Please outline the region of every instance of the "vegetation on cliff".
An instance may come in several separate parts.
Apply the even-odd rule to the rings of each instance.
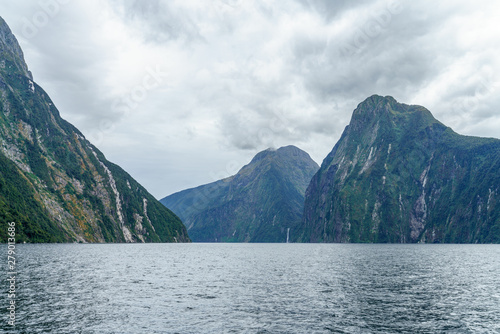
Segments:
[[[192,241],[207,242],[287,242],[287,235],[292,235],[297,232],[296,226],[300,223],[302,215],[305,190],[311,178],[319,167],[310,157],[307,153],[293,146],[287,146],[276,150],[268,149],[257,154],[250,163],[242,168],[237,174],[226,179],[192,189],[185,190],[162,199],[162,203],[178,214],[186,225]]]
[[[7,221],[16,221],[17,242],[180,242],[189,241],[186,230],[179,218],[163,206],[129,175],[119,167],[107,161],[103,154],[95,147],[73,126],[60,117],[59,112],[43,89],[35,83],[25,63],[21,49],[6,23],[0,17],[0,242],[6,242]]]
[[[312,180],[306,192],[304,218],[301,226],[302,234],[298,241],[311,242],[383,242],[406,243],[422,242],[441,243],[500,243],[500,140],[496,139],[461,136],[435,119],[428,110],[420,106],[400,104],[391,97],[383,97],[374,95],[363,102],[354,110],[351,122]]]

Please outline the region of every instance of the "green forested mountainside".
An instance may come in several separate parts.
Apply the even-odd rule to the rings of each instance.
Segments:
[[[189,241],[186,230],[179,218],[161,204],[128,174],[119,167],[107,161],[103,154],[86,139],[79,130],[61,118],[59,112],[43,89],[35,83],[25,63],[22,51],[6,23],[0,17],[0,216],[0,242],[5,242],[7,221],[16,221],[19,241],[34,242],[181,242]]]
[[[191,239],[198,242],[287,242],[287,235],[292,235],[297,232],[296,226],[300,223],[303,209],[304,193],[309,181],[319,167],[310,157],[307,153],[293,146],[289,146],[274,150],[268,150],[258,153],[249,164],[243,167],[237,174],[226,179],[192,189],[185,190],[169,196],[159,201],[178,214],[186,225]]]
[[[66,240],[68,236],[63,232],[65,231],[49,218],[46,211],[41,203],[35,199],[36,194],[29,181],[24,178],[22,172],[21,174],[16,166],[0,152],[0,240],[4,241],[7,240],[7,234],[8,222],[16,222],[16,242],[30,241],[35,242],[61,242]]]
[[[431,243],[499,243],[500,237],[500,140],[496,139],[461,136],[435,119],[428,110],[420,106],[400,104],[391,97],[383,97],[375,95],[362,102],[354,111],[351,121],[337,144],[323,162],[320,169],[313,178],[306,192],[304,215],[300,229],[303,233],[294,241],[313,242],[383,242],[406,243],[424,242]]]

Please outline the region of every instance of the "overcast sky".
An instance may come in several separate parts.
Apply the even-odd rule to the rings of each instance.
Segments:
[[[35,81],[47,91],[65,119],[72,123],[113,162],[121,166],[158,198],[233,174],[258,152],[269,147],[295,145],[306,150],[319,165],[339,138],[357,104],[372,94],[390,95],[400,102],[425,106],[442,122],[462,134],[499,138],[500,130],[500,77],[500,32],[498,25],[500,1],[379,1],[291,0],[287,1],[207,0],[24,0],[0,2],[0,13],[18,38]]]

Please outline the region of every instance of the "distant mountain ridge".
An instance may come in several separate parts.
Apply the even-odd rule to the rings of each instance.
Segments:
[[[424,242],[451,243],[500,243],[500,139],[469,137],[458,134],[435,119],[429,111],[423,107],[398,103],[394,98],[374,95],[358,105],[342,136],[331,152],[324,160],[319,171],[314,176],[306,192],[304,215],[300,229],[303,233],[294,241],[311,242],[383,242],[406,243]]]
[[[296,226],[301,220],[305,190],[311,178],[319,167],[310,157],[307,153],[294,146],[286,146],[276,150],[268,149],[257,154],[248,165],[244,166],[237,174],[228,178],[195,188],[182,191],[163,198],[159,201],[179,215],[188,229],[188,233],[193,241],[204,242],[286,242],[288,235],[297,233]]]
[[[16,221],[16,242],[189,242],[186,229],[178,217],[162,205],[128,174],[118,166],[106,160],[103,154],[87,140],[78,129],[62,119],[50,98],[33,80],[26,64],[19,44],[4,20],[0,19],[0,243],[7,240],[7,222]]]

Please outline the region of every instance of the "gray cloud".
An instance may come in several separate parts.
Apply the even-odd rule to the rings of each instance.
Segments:
[[[363,6],[374,1],[370,0],[364,0],[353,2],[354,1],[344,0],[331,1],[329,0],[298,0],[299,3],[303,5],[305,9],[313,11],[324,18],[326,21],[330,21],[334,20],[343,13],[348,10],[352,10]]]
[[[33,36],[24,36],[26,22],[45,9],[36,1],[8,2],[0,4],[1,13],[19,39],[35,79],[53,98],[63,117],[75,124],[113,161],[121,165],[156,196],[161,197],[175,191],[209,182],[235,172],[234,167],[248,163],[255,153],[270,146],[296,145],[308,151],[319,164],[340,137],[357,104],[372,94],[391,95],[401,102],[426,106],[439,119],[460,133],[485,136],[498,136],[500,117],[495,111],[499,102],[500,44],[495,33],[500,6],[493,1],[470,2],[445,0],[437,4],[431,1],[414,2],[383,0],[345,1],[313,0],[297,0],[293,2],[228,0],[206,1],[71,0],[62,6]],[[157,83],[149,77],[152,70],[162,73]]]
[[[144,1],[138,0],[111,0],[112,8],[128,22],[128,24],[132,24],[143,36],[148,42],[163,43],[173,39],[185,39],[189,41],[201,39],[198,27],[191,16],[189,12],[175,7],[173,3],[167,1],[153,0]]]
[[[391,92],[405,98],[406,93],[414,90],[429,78],[435,75],[438,69],[434,61],[435,55],[428,51],[423,43],[417,43],[418,39],[428,33],[437,23],[428,22],[424,26],[421,20],[412,16],[413,8],[401,8],[396,12],[392,13],[383,4],[374,10],[376,14],[360,15],[359,20],[330,36],[320,36],[324,39],[313,46],[311,38],[295,41],[295,63],[309,90],[315,94],[320,101],[327,101],[333,97],[352,98],[360,99],[377,92]],[[328,37],[328,42],[323,41]]]

